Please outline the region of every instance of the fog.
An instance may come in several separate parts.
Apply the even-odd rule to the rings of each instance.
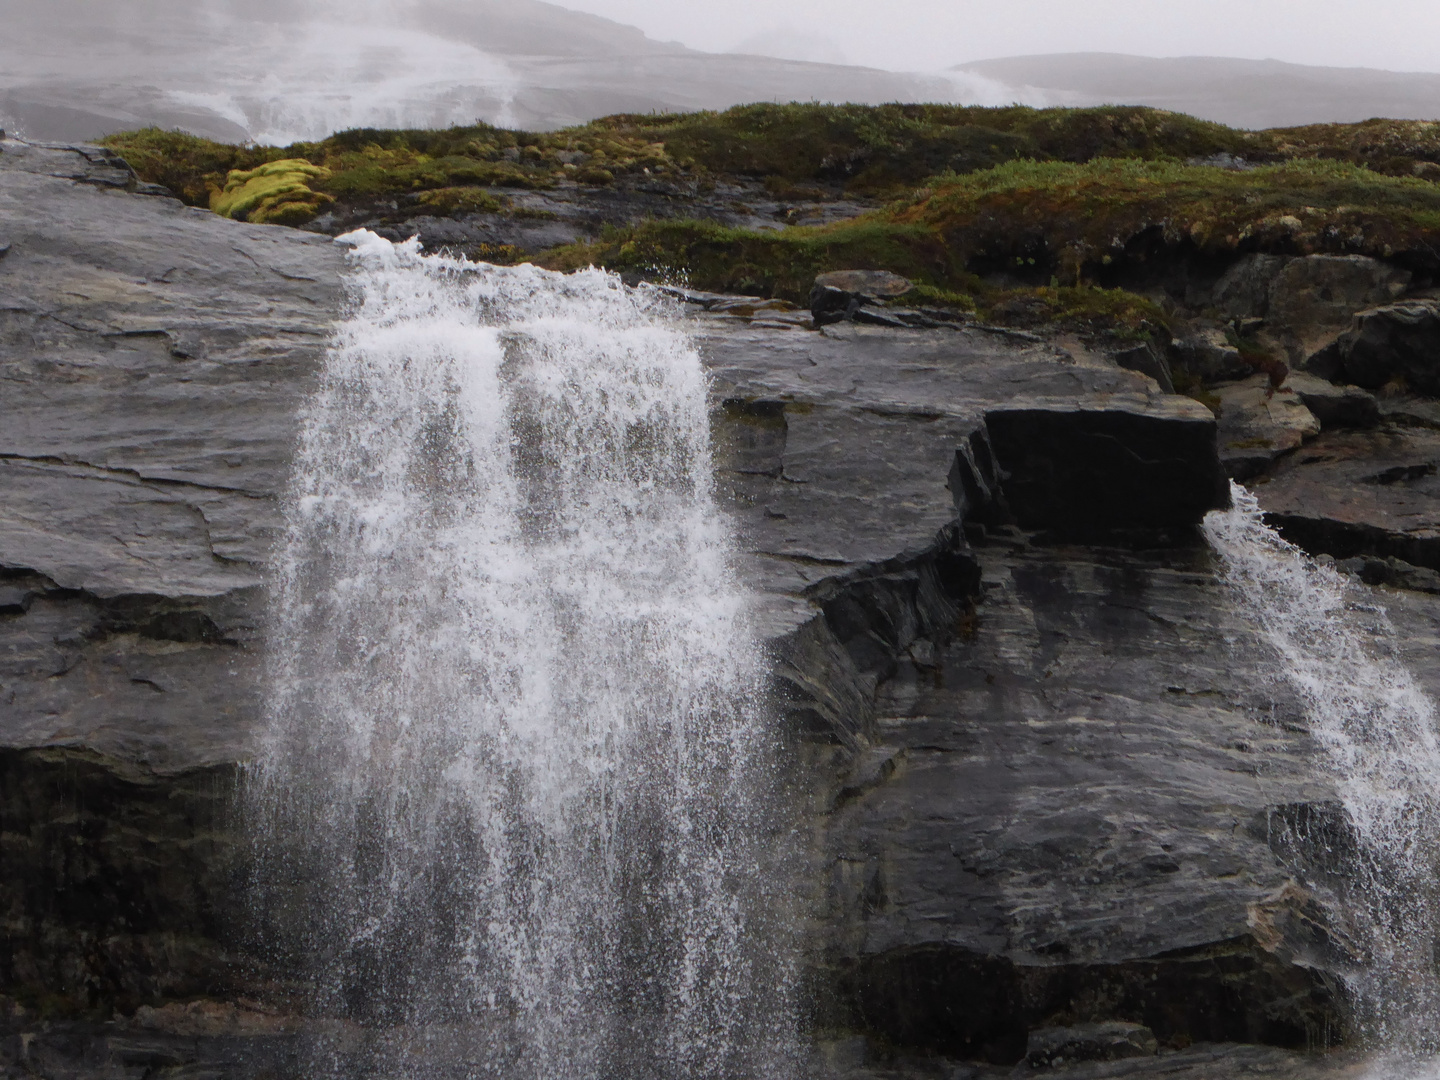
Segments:
[[[1011,97],[981,76],[951,74],[923,77],[747,56],[719,56],[653,40],[635,28],[534,0],[307,0],[46,0],[0,0],[0,123],[31,138],[81,139],[150,122],[218,138],[282,144],[356,126],[441,126],[478,120],[507,126],[553,128],[612,113],[719,108],[754,100],[949,100]]]
[[[1205,56],[1282,60],[1297,64],[1440,72],[1440,6],[1432,0],[1388,0],[1384,5],[1345,0],[1200,0],[1188,3],[1159,0],[889,0],[730,0],[722,5],[682,0],[560,0],[565,7],[595,13],[639,27],[654,38],[676,40],[696,48],[720,50],[754,45],[776,30],[773,55],[792,55],[806,47],[806,37],[844,56],[847,62],[898,70],[929,70],[987,58],[1070,52],[1126,53],[1152,57]],[[803,28],[804,35],[789,34],[785,28]]]
[[[1440,76],[1397,76],[1203,60],[1159,65],[1124,56],[1033,56],[1090,49],[1157,55],[1210,53],[1381,68],[1435,68],[1440,10],[1396,0],[1382,21],[1357,19],[1352,5],[1323,0],[1216,0],[1184,9],[1148,0],[1080,3],[1030,0],[984,5],[948,0],[894,0],[884,6],[852,0],[734,0],[724,5],[633,0],[566,0],[566,7],[535,0],[0,0],[0,126],[36,139],[80,140],[150,123],[226,140],[283,144],[351,127],[441,126],[478,121],[541,130],[620,112],[683,111],[757,101],[933,101],[978,104],[1149,103],[1248,127],[1380,116],[1440,117]],[[973,63],[978,58],[1026,55],[1028,59]]]

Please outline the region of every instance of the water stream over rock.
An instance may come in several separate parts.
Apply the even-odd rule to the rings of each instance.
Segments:
[[[733,537],[713,497],[705,377],[696,350],[659,305],[598,270],[571,276],[448,260],[359,233],[352,306],[304,414],[277,580],[269,728],[247,790],[258,848],[257,919],[298,929],[276,947],[313,993],[312,1010],[332,1021],[312,1047],[317,1074],[576,1078],[788,1076],[795,1062],[792,960],[785,909],[773,735],[763,707],[761,656],[730,569]]]
[[[1440,1007],[1440,981],[1436,969],[1440,946],[1440,903],[1435,880],[1440,858],[1440,747],[1434,706],[1398,657],[1396,631],[1371,593],[1287,542],[1265,524],[1256,496],[1236,484],[1233,509],[1208,515],[1203,530],[1223,561],[1226,577],[1282,662],[1281,671],[1304,701],[1312,736],[1326,749],[1337,777],[1348,835],[1327,836],[1320,842],[1345,895],[1348,926],[1331,928],[1355,959],[1348,980],[1361,1029],[1382,1056],[1377,1075],[1407,1078],[1440,1074],[1434,1059],[1440,1048],[1434,1021]]]

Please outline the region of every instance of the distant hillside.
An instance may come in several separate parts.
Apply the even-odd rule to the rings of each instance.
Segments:
[[[1071,105],[1134,104],[1169,109],[1235,127],[1258,129],[1321,123],[1347,123],[1377,118],[1440,120],[1440,74],[1391,72],[1371,69],[1313,67],[1279,62],[1207,57],[1152,58],[1103,53],[1080,53],[1004,58],[964,64],[955,69],[1013,86],[1046,90],[1052,103]]]
[[[536,0],[446,0],[342,5],[332,0],[283,3],[271,0],[81,0],[0,0],[0,124],[34,139],[77,140],[152,124],[227,141],[292,142],[351,127],[437,127],[481,121],[530,130],[551,130],[619,112],[686,111],[756,101],[947,101],[955,98],[954,80],[743,55],[716,55],[651,40],[638,29]]]

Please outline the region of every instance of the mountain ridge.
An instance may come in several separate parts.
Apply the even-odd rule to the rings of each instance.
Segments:
[[[1281,61],[1203,56],[1157,58],[1115,53],[1064,53],[996,58],[957,65],[951,70],[976,75],[1016,87],[1031,87],[1051,95],[1051,104],[1082,106],[1123,103],[1164,108],[1235,127],[1262,129],[1318,123],[1352,123],[1374,118],[1430,120],[1440,118],[1440,73],[1384,71],[1380,69],[1319,67]]]

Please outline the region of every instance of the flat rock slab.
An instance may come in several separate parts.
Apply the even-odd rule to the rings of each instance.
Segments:
[[[1278,464],[1266,481],[1254,487],[1264,511],[1286,536],[1313,553],[1324,553],[1342,559],[1363,555],[1397,558],[1417,566],[1440,570],[1440,436],[1440,430],[1392,427],[1373,431],[1329,431],[1310,443],[1303,451]]]
[[[1296,450],[1321,431],[1321,424],[1294,389],[1283,386],[1276,390],[1266,375],[1258,375],[1239,382],[1219,385],[1213,389],[1220,400],[1219,431],[1219,453],[1225,468],[1231,477],[1242,481],[1258,475],[1277,459]]]
[[[1373,428],[1380,423],[1381,413],[1378,401],[1372,394],[1358,387],[1338,385],[1305,372],[1290,372],[1282,388],[1293,392],[1321,425],[1322,430],[1341,428]]]
[[[259,707],[258,632],[264,611],[260,588],[280,519],[277,498],[288,473],[296,407],[306,393],[341,304],[344,256],[329,240],[277,227],[241,225],[168,199],[129,193],[134,178],[102,151],[36,147],[12,141],[0,143],[0,213],[11,248],[0,265],[0,573],[19,598],[0,614],[0,680],[8,703],[0,746],[81,746],[166,772],[243,757]]]

